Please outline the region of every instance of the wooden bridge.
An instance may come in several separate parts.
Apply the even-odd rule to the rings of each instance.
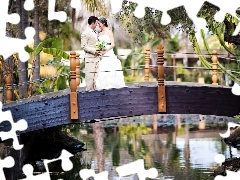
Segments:
[[[96,119],[107,119],[163,113],[164,114],[199,114],[225,116],[234,116],[240,113],[240,96],[233,95],[230,87],[226,87],[217,85],[217,55],[215,51],[212,56],[213,64],[213,84],[209,85],[205,84],[192,83],[164,82],[163,47],[159,46],[157,51],[158,57],[158,82],[149,82],[149,71],[150,51],[145,54],[146,61],[145,66],[145,82],[133,83],[127,83],[127,87],[116,89],[104,90],[87,92],[82,88],[77,87],[79,84],[79,56],[74,52],[71,53],[70,62],[70,74],[71,80],[70,85],[70,89],[48,94],[40,95],[14,102],[9,102],[3,105],[3,111],[11,110],[14,120],[17,121],[24,118],[28,123],[28,129],[23,132],[28,132],[45,128],[61,125],[90,121]],[[4,126],[2,130],[6,131],[12,127],[9,123],[2,123]],[[6,93],[11,95],[11,88],[8,88]]]

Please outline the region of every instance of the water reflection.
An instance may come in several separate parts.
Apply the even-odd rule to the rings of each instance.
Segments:
[[[78,124],[66,126],[63,129],[71,135],[76,137],[77,139],[86,144],[87,151],[76,154],[72,159],[74,167],[71,171],[57,175],[52,175],[51,179],[80,179],[78,173],[81,169],[88,168],[95,169],[96,173],[105,170],[109,172],[109,179],[115,179],[118,175],[114,168],[134,161],[138,159],[145,159],[145,165],[147,169],[153,167],[157,168],[159,174],[157,179],[192,180],[214,179],[208,176],[217,165],[214,161],[214,156],[219,153],[224,154],[226,158],[238,156],[239,152],[235,149],[228,148],[222,140],[218,133],[225,133],[228,121],[235,122],[237,121],[229,118],[197,115],[152,115],[112,120],[93,124]],[[62,172],[60,162],[49,168],[53,172]],[[136,175],[132,175],[127,179],[138,180]]]
[[[97,169],[96,173],[100,173],[100,172],[104,171],[104,164],[105,166],[104,158],[105,160],[104,155],[104,125],[101,123],[95,123],[92,125],[93,131],[94,140],[95,154],[96,152],[95,156],[97,157],[97,168],[93,168],[96,170]]]

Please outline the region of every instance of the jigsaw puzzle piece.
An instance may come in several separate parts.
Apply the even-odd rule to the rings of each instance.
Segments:
[[[223,134],[219,133],[222,138],[228,138],[230,135],[230,128],[240,126],[240,125],[232,122],[228,122],[228,127],[227,132]]]
[[[2,102],[0,102],[0,110],[1,108],[0,115],[0,123],[4,121],[9,121],[10,124],[11,122],[11,130],[7,132],[0,132],[0,137],[3,141],[9,139],[13,139],[13,148],[16,150],[20,150],[23,146],[24,145],[20,145],[17,136],[16,131],[23,131],[27,129],[28,125],[26,121],[22,119],[15,123],[13,120],[12,116],[11,111],[7,111],[3,112],[2,109]]]
[[[240,93],[240,86],[235,82],[232,88],[232,90],[231,90],[234,95],[238,95],[239,97]],[[238,26],[240,28],[240,22]],[[239,29],[239,30],[240,30],[240,29]]]
[[[237,172],[231,171],[226,170],[226,174],[228,175],[224,176],[219,175],[214,178],[214,180],[239,180],[240,178],[240,171]]]
[[[29,58],[29,54],[25,51],[24,47],[33,42],[33,38],[35,33],[35,30],[32,28],[29,29],[29,28],[25,30],[25,34],[27,38],[25,40],[21,39],[14,38],[10,38],[6,36],[6,25],[8,22],[12,24],[18,24],[20,21],[20,17],[17,13],[9,14],[8,13],[8,8],[9,0],[1,0],[0,13],[0,17],[2,18],[0,22],[0,38],[2,43],[0,45],[0,54],[6,59],[14,53],[17,52],[19,52],[19,57],[21,61],[26,62]]]
[[[217,156],[216,154],[214,158],[215,162],[217,162],[218,164],[222,164],[225,160],[225,156],[221,154],[217,154]]]
[[[195,2],[194,1],[194,6],[191,0],[180,0],[176,1],[172,0],[161,1],[161,3],[157,3],[153,0],[143,1],[145,0],[132,0],[130,1],[138,3],[138,5],[135,12],[136,13],[138,14],[136,17],[143,17],[145,13],[144,8],[146,7],[150,7],[158,10],[162,12],[163,13],[162,15],[161,24],[166,25],[170,23],[171,22],[171,18],[167,12],[168,11],[181,6],[184,6],[189,17],[194,23],[197,28],[198,29],[205,28],[206,26],[206,21],[203,19],[197,17],[197,14],[200,10],[202,6],[205,1],[203,0],[199,0]],[[141,11],[140,9],[141,7]],[[141,12],[141,16],[140,15]]]
[[[0,23],[0,38],[5,37],[6,35],[6,23],[8,22],[14,24],[18,24],[20,21],[20,17],[17,13],[9,14],[8,15],[8,10],[9,0],[1,0],[0,13],[1,20]]]
[[[114,0],[110,0],[111,8],[113,14],[115,14],[119,12],[122,7],[123,0],[116,0],[118,1]]]
[[[219,1],[217,0],[208,0],[208,2],[214,5],[219,7],[220,9],[220,11],[219,11],[215,14],[214,19],[219,22],[223,22],[224,18],[227,13],[232,15],[236,17],[237,17],[236,15],[236,11],[239,6],[240,8],[240,1],[238,0]]]
[[[94,179],[95,180],[108,180],[108,172],[106,171],[100,172],[102,173],[95,174],[95,171],[92,169],[82,169],[82,171],[81,169],[79,173],[80,177],[84,180],[87,180],[88,178],[93,177]]]
[[[32,166],[33,165],[27,164],[25,164],[22,169],[24,174],[26,175],[26,178],[20,180],[51,180],[50,175],[48,171],[38,175],[33,175],[33,170],[34,170]]]
[[[50,163],[60,160],[62,161],[61,165],[63,170],[66,171],[68,171],[72,169],[73,167],[73,165],[70,159],[70,158],[74,155],[65,150],[62,150],[62,151],[61,155],[57,158],[49,160],[44,160],[44,166],[46,170],[46,172],[38,175],[33,175],[33,169],[32,165],[28,164],[24,165],[23,167],[23,171],[26,176],[26,178],[21,180],[49,180],[51,179],[50,176],[48,165]]]
[[[239,22],[235,30],[232,35],[233,36],[237,36],[240,32],[240,24]]]
[[[197,17],[198,12],[201,10],[203,3],[204,5],[205,0],[199,0],[194,2],[194,5],[191,0],[180,0],[182,5],[183,3],[184,5],[184,6],[188,15],[188,17],[192,20],[194,24],[197,29],[197,30],[204,29],[206,28],[207,24],[205,19]]]
[[[239,6],[240,8],[240,1],[238,0],[219,1],[217,0],[208,0],[208,2],[214,5],[219,7],[220,8],[220,12],[219,10],[214,16],[214,19],[218,22],[223,22],[226,15],[226,14],[230,14],[235,17],[239,19],[240,21],[240,18],[237,17],[236,11]],[[239,35],[238,34],[240,30],[240,23],[239,23],[236,28],[232,35],[233,36]]]
[[[70,171],[73,167],[72,160],[71,162],[70,157],[71,157],[74,155],[72,154],[67,151],[63,149],[61,155],[57,158],[50,160],[45,160],[43,161],[45,166],[46,170],[49,171],[48,166],[48,164],[56,161],[60,160],[62,161],[61,165],[63,170],[66,171]]]
[[[14,159],[10,156],[6,157],[6,158],[2,160],[1,158],[0,161],[0,178],[1,180],[5,180],[6,179],[4,173],[3,168],[10,168],[14,166],[15,164],[15,163]]]
[[[25,51],[24,47],[33,42],[33,38],[35,34],[35,32],[34,28],[30,27],[29,27],[25,29],[25,31],[26,39],[21,39],[5,37],[2,37],[0,41],[5,42],[0,44],[0,54],[3,55],[4,59],[8,58],[10,56],[14,53],[17,52],[19,53],[19,57],[22,62],[24,62],[28,61],[29,57],[30,57],[28,53]]]
[[[163,13],[162,15],[161,24],[166,25],[167,25],[171,22],[171,18],[167,12],[168,11],[170,10],[184,5],[184,2],[172,0],[163,0],[160,2],[156,3],[156,1],[154,0],[147,0],[149,1],[141,0],[131,0],[129,1],[137,4],[136,10],[135,8],[134,14],[137,18],[141,18],[144,17],[145,13],[145,7],[153,8],[158,10],[162,12]],[[122,7],[122,2],[124,1],[120,0],[121,1],[109,0],[111,1],[112,9],[112,13],[115,14],[120,11],[120,10]]]
[[[76,9],[80,7],[81,7],[81,1],[77,0],[71,0],[71,3],[70,4],[72,8],[76,8]]]
[[[49,21],[54,20],[59,20],[61,22],[65,22],[67,18],[67,16],[66,12],[63,11],[55,12],[55,8],[56,0],[49,0],[48,7],[48,19]]]
[[[162,12],[163,13],[162,15],[161,24],[166,25],[167,25],[171,22],[171,18],[167,12],[168,11],[181,6],[184,6],[189,17],[193,22],[198,30],[203,29],[205,28],[207,24],[205,20],[201,18],[197,17],[197,15],[205,1],[206,0],[199,0],[194,2],[194,5],[191,0],[177,0],[179,1],[171,0],[163,0],[160,2],[156,3],[156,0],[147,0],[149,1],[141,0],[131,0],[131,2],[136,3],[137,3],[137,6],[135,12],[134,10],[134,15],[138,18],[140,18],[144,17],[145,13],[145,7],[148,7],[156,9]],[[238,0],[223,1],[215,0],[208,0],[208,2],[219,7],[220,11],[216,13],[215,18],[216,21],[223,22],[224,18],[227,12],[228,13],[234,15],[236,18],[236,11],[237,7],[240,7],[240,1]],[[111,2],[113,15],[120,11],[122,4],[122,0],[118,1],[110,0]],[[237,35],[239,33],[240,29],[240,23],[233,34],[233,35]]]
[[[34,8],[34,1],[32,0],[26,0],[24,3],[24,9],[28,11],[35,9]]]
[[[156,3],[156,0],[147,0],[149,1],[141,0],[131,0],[131,2],[137,3],[137,6],[135,11],[134,14],[136,17],[140,18],[144,17],[145,13],[145,7],[148,7],[156,9],[162,12],[163,13],[162,15],[161,24],[166,25],[170,23],[171,21],[171,19],[168,13],[166,12],[170,10],[178,7],[184,5],[184,3],[180,1],[170,0],[163,0],[160,2]]]
[[[116,170],[118,173],[120,177],[131,175],[136,173],[138,176],[139,180],[145,180],[147,178],[157,178],[158,174],[158,172],[156,168],[151,168],[147,170],[145,170],[144,165],[144,161],[143,159],[139,159],[139,160],[133,162],[116,168]]]

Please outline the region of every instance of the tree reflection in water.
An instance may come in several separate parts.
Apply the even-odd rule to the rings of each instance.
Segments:
[[[97,167],[98,171],[95,173],[99,173],[103,171],[104,171],[104,127],[102,123],[95,123],[91,126],[93,127],[93,131],[95,147],[95,152],[97,155]]]
[[[132,162],[138,159],[144,159],[146,168],[156,167],[159,173],[159,179],[165,177],[176,180],[195,180],[214,179],[208,175],[213,171],[216,164],[214,161],[214,154],[222,153],[229,157],[229,150],[223,143],[218,133],[224,133],[227,128],[227,119],[221,124],[217,124],[211,121],[211,117],[205,117],[204,121],[198,121],[202,120],[202,116],[191,116],[175,115],[170,125],[166,123],[170,118],[162,115],[155,115],[151,116],[135,117],[123,119],[108,121],[92,124],[86,124],[66,126],[67,131],[76,137],[87,145],[87,152],[78,153],[73,159],[74,169],[80,170],[87,167],[86,164],[89,164],[88,168],[94,169],[97,173],[105,170],[109,172],[109,179],[119,176],[115,170],[116,167]],[[232,154],[237,155],[237,150]],[[79,180],[79,177],[74,178]]]

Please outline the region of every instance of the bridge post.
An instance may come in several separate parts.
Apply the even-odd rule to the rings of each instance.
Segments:
[[[76,85],[79,86],[80,84],[80,55],[78,52],[76,55]]]
[[[212,73],[212,84],[214,85],[218,85],[218,75],[217,77],[218,71],[218,65],[217,61],[218,62],[217,52],[218,51],[214,50],[212,52],[212,70],[213,68]]]
[[[148,45],[146,48],[145,46],[145,72],[144,70],[145,74],[144,79],[145,81],[149,81],[149,77],[150,67],[150,49]]]
[[[77,92],[76,75],[76,52],[72,52],[74,51],[70,52],[70,83],[70,116],[71,120],[78,120],[78,111]]]
[[[7,69],[6,82],[6,103],[11,102],[13,97],[12,86],[12,75],[10,69]]]
[[[166,112],[166,97],[164,81],[164,65],[163,67],[164,61],[164,47],[162,45],[158,45],[157,48],[157,56],[158,72],[158,112]]]

